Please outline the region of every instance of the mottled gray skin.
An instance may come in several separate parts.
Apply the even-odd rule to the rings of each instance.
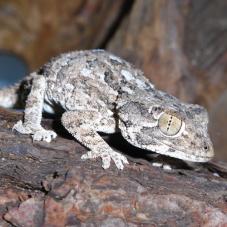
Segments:
[[[86,51],[80,51],[63,54],[53,59],[42,67],[39,71],[33,73],[15,87],[0,91],[0,106],[11,107],[20,100],[26,99],[24,119],[15,125],[14,129],[23,134],[31,134],[34,140],[49,142],[57,136],[55,132],[44,129],[41,125],[42,111],[62,114],[61,121],[63,125],[77,140],[90,149],[88,153],[83,155],[82,159],[101,157],[103,168],[108,168],[112,158],[118,169],[123,169],[124,165],[128,163],[127,159],[121,154],[112,150],[97,132],[112,133],[119,131],[128,142],[137,147],[173,157],[194,162],[205,162],[211,159],[214,155],[211,141],[207,132],[208,117],[204,108],[198,105],[187,104],[183,103],[176,98],[156,89],[145,76],[142,72],[126,61],[103,50],[90,50]],[[163,113],[167,113],[167,119],[177,117],[177,127],[170,121],[163,125],[164,129],[170,126],[180,130],[174,135],[165,135],[161,129],[160,117]]]

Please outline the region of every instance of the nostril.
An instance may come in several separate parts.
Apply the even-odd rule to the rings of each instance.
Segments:
[[[204,146],[203,147],[206,152],[209,148],[208,144],[205,142],[204,141]]]
[[[204,147],[204,150],[208,150],[208,146],[206,144]]]

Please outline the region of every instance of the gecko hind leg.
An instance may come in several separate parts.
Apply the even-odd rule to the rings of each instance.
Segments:
[[[31,134],[33,139],[33,140],[50,142],[51,140],[57,136],[57,134],[53,131],[44,129],[41,125],[42,113],[43,108],[45,91],[46,87],[46,80],[44,76],[40,75],[35,76],[35,74],[32,83],[32,87],[27,99],[25,108],[24,117],[24,121],[19,121],[13,126],[13,130],[15,130],[21,133],[22,134]]]
[[[89,111],[75,111],[65,112],[62,117],[62,123],[65,128],[80,142],[85,146],[90,149],[86,154],[82,155],[81,159],[94,159],[98,157],[102,159],[102,167],[105,169],[109,168],[112,159],[119,170],[124,168],[124,164],[128,164],[127,158],[121,154],[113,150],[103,139],[97,132],[98,131],[109,133],[113,133],[115,130],[115,119],[112,117],[100,117],[100,113],[93,111]]]

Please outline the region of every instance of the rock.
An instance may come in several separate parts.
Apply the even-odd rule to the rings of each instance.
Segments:
[[[19,226],[28,227],[42,226],[44,217],[44,201],[39,201],[33,198],[29,199],[28,199],[20,204],[19,208],[16,207],[11,209],[4,215],[4,219],[9,222],[15,226]]]

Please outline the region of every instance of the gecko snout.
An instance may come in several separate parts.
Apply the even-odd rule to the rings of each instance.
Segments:
[[[203,146],[203,150],[207,156],[208,157],[212,158],[214,156],[214,152],[212,143],[210,142],[211,143],[207,142],[204,142]]]

